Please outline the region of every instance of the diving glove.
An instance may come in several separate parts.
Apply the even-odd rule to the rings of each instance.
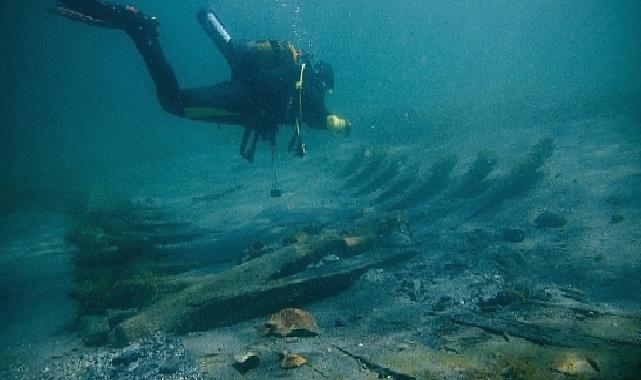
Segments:
[[[327,129],[331,131],[337,132],[346,130],[352,125],[345,119],[343,119],[333,114],[331,114],[327,116],[326,121]]]

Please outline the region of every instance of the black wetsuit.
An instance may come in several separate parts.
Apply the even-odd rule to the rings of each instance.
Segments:
[[[159,101],[164,110],[178,116],[209,122],[240,125],[246,128],[241,146],[241,154],[251,162],[258,137],[274,142],[279,124],[292,124],[298,119],[313,128],[325,129],[325,120],[328,113],[324,103],[326,91],[330,88],[317,74],[305,59],[299,59],[291,43],[273,40],[260,41],[232,40],[222,24],[212,11],[201,10],[198,14],[198,21],[223,55],[231,68],[232,79],[210,86],[186,89],[180,89],[174,72],[164,55],[158,37],[156,20],[133,7],[113,4],[98,0],[59,0],[63,4],[59,12],[74,19],[108,27],[124,30],[132,39],[143,58],[155,85]],[[302,74],[304,84],[300,89],[296,86]]]

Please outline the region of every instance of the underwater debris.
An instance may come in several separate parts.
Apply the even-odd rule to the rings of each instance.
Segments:
[[[164,293],[180,289],[181,285],[175,281],[167,281],[168,277],[189,269],[187,265],[179,264],[168,265],[162,262],[164,255],[160,244],[166,243],[166,239],[176,242],[174,229],[184,230],[184,223],[167,223],[160,211],[150,207],[137,205],[130,202],[122,202],[108,207],[78,214],[76,223],[65,235],[67,243],[74,245],[77,249],[73,258],[74,270],[70,294],[77,302],[78,327],[85,344],[89,346],[98,346],[106,343],[109,330],[122,321],[130,317],[139,309],[154,302]],[[170,237],[162,237],[166,234]]]
[[[239,373],[244,374],[250,370],[258,367],[260,363],[260,359],[257,354],[252,352],[248,352],[243,354],[237,355],[234,358],[234,362],[232,365]]]
[[[295,308],[285,308],[274,314],[270,318],[265,324],[265,328],[264,335],[270,335],[282,337],[307,337],[319,335],[319,328],[313,316],[309,313],[303,310]]]
[[[516,304],[522,304],[525,298],[516,292],[507,290],[498,292],[495,296],[485,299],[480,299],[478,303],[479,309],[483,312],[493,312],[498,310],[504,307],[510,306]]]
[[[382,192],[376,197],[375,202],[380,203],[385,202],[401,194],[417,182],[416,173],[418,172],[420,165],[414,165],[405,170],[408,175],[401,179],[391,184],[388,189]]]
[[[307,359],[299,354],[293,353],[286,353],[283,358],[281,362],[281,368],[286,369],[292,369],[300,367],[307,363]]]
[[[360,184],[364,183],[370,180],[378,171],[385,157],[384,153],[377,152],[375,153],[371,153],[367,155],[365,161],[365,165],[361,171],[357,172],[352,176],[348,178],[343,187],[344,188],[351,188],[355,187]]]
[[[339,178],[346,178],[352,175],[364,162],[366,157],[372,153],[367,148],[363,148],[363,149],[354,154],[352,158],[344,168],[343,170],[339,172],[336,176]]]
[[[269,253],[273,252],[274,249],[266,246],[263,242],[259,241],[254,241],[250,246],[250,247],[244,250],[242,255],[239,257],[237,262],[240,264],[257,258]]]
[[[392,159],[388,164],[385,170],[381,171],[379,175],[374,178],[374,179],[363,187],[358,190],[353,194],[356,196],[362,196],[367,195],[376,191],[385,185],[395,177],[398,175],[402,167],[406,157]]]
[[[477,154],[477,156],[465,174],[459,179],[457,188],[448,195],[452,198],[472,198],[482,193],[489,187],[489,183],[486,179],[488,175],[492,172],[497,163],[497,158],[494,152],[483,150]]]
[[[561,228],[567,224],[567,219],[562,216],[548,211],[544,211],[537,216],[534,221],[535,225],[542,228]]]
[[[389,207],[389,209],[404,209],[413,207],[430,199],[446,188],[449,183],[449,176],[458,161],[457,157],[453,155],[438,160],[433,165],[426,180],[418,186],[398,202]]]
[[[503,201],[517,197],[531,190],[541,179],[543,175],[539,170],[552,155],[554,150],[553,138],[546,138],[541,140],[531,148],[530,152],[513,166],[509,173],[495,181],[496,184],[487,191],[479,203],[482,205],[471,215],[473,216],[490,208],[495,207],[502,203]]]
[[[310,241],[277,248],[273,252],[236,266],[225,271],[198,277],[190,277],[188,286],[178,291],[164,295],[156,302],[144,308],[135,316],[119,324],[113,332],[114,340],[121,345],[144,337],[155,331],[167,331],[181,333],[201,330],[219,326],[227,326],[240,321],[274,312],[295,303],[307,303],[334,295],[346,289],[364,273],[373,267],[382,268],[408,259],[416,253],[416,249],[380,246],[376,243],[385,240],[399,222],[395,218],[381,226],[380,220],[366,220],[349,235],[341,236],[335,231],[329,231]],[[323,260],[331,250],[341,260],[334,260],[321,266],[309,265]],[[360,238],[356,240],[348,239],[355,236]],[[354,246],[349,246],[354,242],[359,242]]]

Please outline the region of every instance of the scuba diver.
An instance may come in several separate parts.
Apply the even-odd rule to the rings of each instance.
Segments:
[[[180,89],[175,73],[165,57],[159,42],[157,28],[159,24],[156,18],[148,16],[133,6],[115,4],[100,0],[58,0],[57,13],[70,19],[104,27],[121,30],[128,34],[142,56],[154,83],[160,104],[165,111],[174,115],[190,119],[214,123],[238,125],[245,128],[240,148],[241,155],[249,162],[253,161],[258,139],[269,141],[272,147],[272,160],[275,156],[276,136],[280,125],[294,125],[294,134],[288,146],[289,151],[295,150],[297,156],[303,156],[307,151],[300,134],[300,124],[304,123],[312,128],[348,132],[350,125],[348,121],[328,112],[325,106],[325,97],[334,89],[334,77],[332,67],[322,62],[312,65],[310,59],[288,41],[267,40],[257,41],[232,39],[217,15],[211,10],[201,9],[197,15],[197,20],[226,60],[231,70],[231,79],[211,86],[184,89]]]

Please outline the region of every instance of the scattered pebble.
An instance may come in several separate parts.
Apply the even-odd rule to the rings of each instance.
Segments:
[[[240,373],[243,374],[247,372],[252,369],[256,368],[260,363],[260,359],[254,352],[248,352],[243,354],[238,355],[234,357],[235,362],[231,365]]]
[[[92,351],[82,353],[76,352],[72,355],[51,360],[44,367],[41,372],[40,378],[50,380],[92,380],[115,379],[158,380],[203,380],[195,361],[187,354],[181,341],[177,338],[163,334],[157,333],[151,337],[139,342],[123,348],[98,348]],[[13,377],[17,380],[34,379],[33,374],[25,374],[21,377]]]

